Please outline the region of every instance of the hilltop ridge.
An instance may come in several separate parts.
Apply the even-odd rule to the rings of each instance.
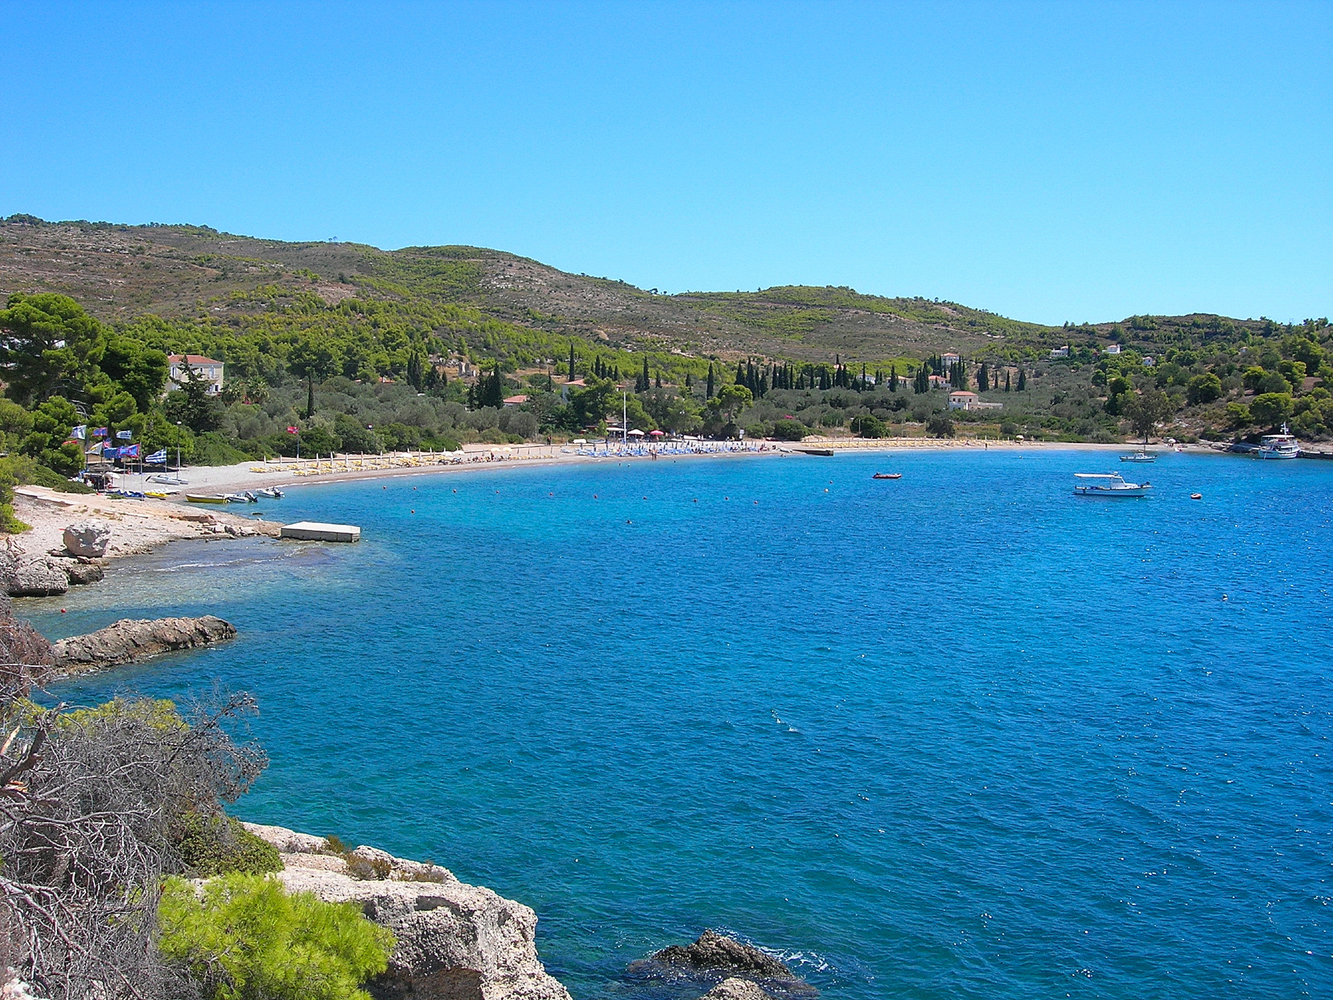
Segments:
[[[206,226],[52,222],[18,214],[0,222],[0,292],[59,292],[74,298],[101,321],[122,323],[143,316],[223,322],[279,300],[308,295],[331,307],[351,298],[472,307],[479,316],[558,335],[575,335],[630,350],[674,350],[729,360],[750,356],[822,363],[835,354],[858,365],[951,351],[969,355],[1038,353],[1071,341],[1067,328],[1026,322],[950,301],[869,295],[844,287],[779,286],[752,292],[688,292],[666,295],[611,279],[564,272],[541,262],[502,251],[468,246],[410,247],[389,251],[362,244],[334,242],[287,242],[224,233]],[[1152,347],[1177,328],[1261,332],[1266,322],[1196,315],[1158,319],[1126,334],[1129,319],[1079,327],[1072,340],[1119,335]]]

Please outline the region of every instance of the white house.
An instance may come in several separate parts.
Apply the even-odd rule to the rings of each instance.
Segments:
[[[948,408],[953,410],[973,411],[987,409],[1001,409],[1003,404],[995,402],[988,402],[982,401],[978,394],[970,391],[959,390],[949,393]]]
[[[1064,358],[1069,356],[1070,349],[1067,345],[1050,351],[1050,359]]]
[[[1108,355],[1119,355],[1122,350],[1122,346],[1117,343],[1112,343],[1107,346],[1105,353]]]
[[[207,390],[208,394],[215,395],[221,391],[224,377],[224,363],[199,355],[173,355],[167,356],[170,367],[169,376],[173,384],[178,386],[184,382],[186,378],[184,369],[186,365],[208,383]]]

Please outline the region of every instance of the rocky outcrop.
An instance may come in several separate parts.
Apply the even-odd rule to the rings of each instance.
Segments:
[[[10,567],[5,567],[7,580],[6,592],[13,597],[32,596],[52,596],[65,593],[69,587],[69,576],[63,564],[58,560],[51,558],[42,558],[34,560],[18,561]]]
[[[66,563],[64,567],[71,585],[84,585],[99,582],[104,579],[105,572],[101,564],[86,558],[80,558]]]
[[[754,983],[748,980],[733,977],[724,980],[699,999],[702,1000],[775,1000],[773,995],[764,990]]]
[[[95,558],[100,558],[105,555],[111,536],[111,529],[108,524],[96,521],[82,521],[70,525],[63,530],[63,541],[66,548],[72,555]]]
[[[445,869],[404,860],[367,846],[339,854],[329,853],[326,841],[281,828],[245,824],[249,830],[278,847],[286,867],[277,875],[289,891],[307,891],[328,902],[356,901],[369,919],[393,930],[396,942],[387,972],[365,987],[379,1000],[571,1000],[560,983],[544,971],[534,944],[536,917],[531,908],[501,897],[489,889],[463,884]],[[358,878],[349,873],[354,869],[380,877]]]
[[[127,663],[167,652],[212,645],[235,638],[236,630],[232,624],[214,616],[199,618],[170,618],[155,620],[122,620],[96,632],[61,640],[53,645],[58,667],[67,672],[78,672]]]
[[[651,961],[666,965],[706,970],[721,970],[764,978],[792,980],[796,978],[791,971],[782,961],[736,939],[719,934],[710,929],[704,931],[696,941],[687,946],[670,946],[654,954]]]

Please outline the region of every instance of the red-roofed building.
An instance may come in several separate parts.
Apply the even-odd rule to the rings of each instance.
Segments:
[[[529,397],[525,393],[503,398],[503,405],[507,407],[515,407],[523,405],[528,401]]]

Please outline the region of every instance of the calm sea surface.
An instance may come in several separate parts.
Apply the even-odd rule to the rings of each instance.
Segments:
[[[181,699],[220,684],[256,693],[263,713],[251,725],[273,762],[238,814],[431,860],[536,908],[541,957],[578,999],[663,1000],[702,993],[628,975],[629,962],[718,926],[780,953],[828,998],[1277,998],[1333,996],[1333,703],[1329,571],[1333,563],[1333,463],[1171,455],[1126,475],[1153,480],[1150,498],[1112,502],[1073,497],[1071,473],[1119,466],[1108,453],[1003,452],[673,461],[493,471],[298,488],[262,509],[285,521],[308,517],[363,526],[359,546],[245,540],[182,544],[109,573],[106,584],[17,606],[53,637],[98,628],[119,617],[217,613],[238,625],[240,640],[222,649],[168,658],[53,693],[83,703],[126,690]],[[900,482],[871,481],[872,471],[901,471]]]

